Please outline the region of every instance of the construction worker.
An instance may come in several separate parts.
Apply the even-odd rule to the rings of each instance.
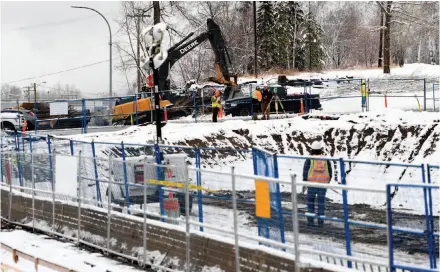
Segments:
[[[328,161],[324,160],[306,159],[303,169],[303,181],[307,181],[313,183],[329,183],[332,177],[332,171],[330,163]],[[306,187],[303,187],[303,194],[307,189],[307,209],[309,214],[315,214],[315,199],[317,198],[318,205],[317,214],[319,217],[324,216],[325,204],[325,197],[327,189],[323,188],[318,188],[310,186]],[[316,141],[312,143],[311,149],[312,147],[311,154],[313,156],[323,156],[323,146],[318,142]],[[308,226],[314,226],[314,218],[307,217],[308,222]],[[324,219],[318,219],[318,227],[323,227]]]
[[[269,89],[267,84],[264,84],[264,87],[262,93],[262,102],[261,106],[263,117],[262,115],[262,120],[269,120],[270,108],[270,103],[272,99],[272,95],[273,96],[270,90]]]
[[[259,87],[256,87],[252,94],[253,115],[253,120],[258,120],[258,114],[259,110],[261,107],[262,95],[261,91]]]
[[[211,99],[212,105],[212,110],[213,114],[212,119],[213,122],[217,122],[217,119],[218,115],[221,105],[221,94],[220,90],[216,90],[214,94]]]

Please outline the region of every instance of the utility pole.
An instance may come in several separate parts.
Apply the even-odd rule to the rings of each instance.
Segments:
[[[34,93],[34,107],[36,103],[36,83],[33,83]]]
[[[257,78],[257,35],[256,12],[256,1],[253,1],[253,7],[254,31],[254,70],[255,78]]]
[[[152,8],[148,9],[136,9],[137,13],[133,15],[129,15],[126,17],[137,18],[136,23],[137,43],[137,54],[136,58],[137,74],[137,92],[140,93],[141,91],[141,87],[142,79],[141,81],[142,75],[140,65],[140,45],[141,39],[140,35],[141,31],[141,19],[144,17],[150,17],[150,15],[146,15],[144,14]]]

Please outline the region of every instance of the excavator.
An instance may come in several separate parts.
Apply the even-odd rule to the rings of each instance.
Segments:
[[[180,41],[168,49],[168,56],[164,63],[160,66],[158,71],[159,79],[159,90],[170,90],[169,72],[175,63],[198,46],[209,40],[210,44],[215,56],[215,67],[217,73],[215,77],[209,77],[208,80],[219,84],[233,87],[237,85],[237,76],[229,72],[229,64],[231,64],[230,58],[219,26],[210,17],[207,21],[207,30],[191,40],[190,38],[194,35],[194,31],[190,33]],[[151,121],[151,110],[154,106],[147,92],[143,92],[138,95],[137,101],[120,101],[113,108],[113,123],[119,123],[128,124],[132,123],[133,116],[137,111],[139,123],[145,123]],[[173,111],[173,103],[163,98],[160,102],[160,108],[168,108],[168,118],[172,119],[173,113],[180,115],[181,110],[177,110]],[[163,92],[161,96],[167,98],[167,92]],[[183,105],[186,103],[178,103],[177,104]]]

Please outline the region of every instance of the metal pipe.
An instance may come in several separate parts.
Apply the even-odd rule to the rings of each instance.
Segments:
[[[32,228],[34,233],[35,231],[35,190],[34,192],[35,188],[34,169],[34,165],[33,161],[34,159],[34,155],[32,152],[32,144],[31,147],[31,172],[32,178],[31,176],[32,186]]]
[[[234,234],[234,239],[235,245],[234,243],[235,249],[235,271],[238,272],[240,271],[240,262],[239,251],[238,230],[237,207],[236,198],[235,177],[235,168],[233,165],[231,168],[232,188],[232,194],[233,214]]]
[[[109,165],[109,173],[107,193],[107,206],[108,211],[107,218],[107,255],[109,255],[110,245],[111,225],[111,209],[112,189],[112,172],[111,174],[112,168],[112,157],[110,153],[108,161]]]
[[[297,195],[296,174],[292,174],[291,177],[292,186],[291,184],[292,211],[292,223],[294,235],[295,257],[295,272],[300,272],[301,264],[300,260],[299,239],[299,230],[298,217],[297,210],[298,212]]]
[[[147,157],[145,157],[144,160],[144,164],[143,168],[144,172],[143,177],[143,192],[144,196],[143,211],[143,258],[144,260],[143,263],[144,268],[147,262],[147,213],[146,215],[147,209],[147,185],[146,181],[145,176],[147,172]]]
[[[186,176],[185,181],[185,209],[186,229],[186,272],[190,272],[190,232],[189,213],[190,209],[189,208],[189,178],[190,177]],[[185,163],[186,172],[188,172],[188,169],[186,164]]]
[[[77,238],[77,246],[78,244],[79,246],[81,237],[80,238],[81,224],[81,196],[82,192],[81,187],[81,168],[82,156],[82,152],[80,149],[78,156],[78,174],[77,178],[78,184],[78,199],[77,197],[78,205],[78,219]]]

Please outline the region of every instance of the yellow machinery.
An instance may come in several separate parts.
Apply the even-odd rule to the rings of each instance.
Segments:
[[[139,117],[137,118],[150,116],[150,115],[154,109],[154,102],[152,102],[150,97],[147,97],[147,95],[144,91],[140,96],[137,101],[132,101],[123,102],[114,106],[112,110],[112,120],[113,122],[126,120],[129,121],[131,116],[137,112]],[[162,108],[169,107],[173,105],[169,100],[160,100],[160,107]],[[137,102],[137,107],[135,106]],[[146,118],[149,119],[151,118]]]

